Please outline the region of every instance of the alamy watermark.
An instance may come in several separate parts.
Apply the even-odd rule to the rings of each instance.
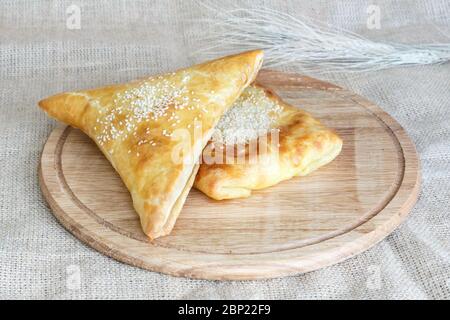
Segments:
[[[381,29],[381,10],[379,6],[377,5],[373,5],[373,4],[368,6],[366,11],[368,15],[367,21],[366,24],[367,28],[371,30],[376,29]]]
[[[370,290],[378,290],[382,288],[382,278],[381,267],[378,265],[370,265],[367,270],[366,287]]]
[[[70,265],[66,267],[66,288],[69,290],[80,290],[81,286],[81,274],[80,267],[77,265]]]
[[[77,30],[81,29],[81,8],[77,5],[73,4],[66,8],[66,14],[67,16],[66,21],[66,25],[67,29],[72,30]]]
[[[267,131],[256,131],[253,129],[239,129],[239,136],[247,137],[254,136],[254,138],[242,141],[221,141],[221,136],[216,134],[214,139],[204,148],[200,160],[193,157],[198,154],[203,146],[202,143],[204,135],[201,122],[194,124],[193,135],[191,130],[187,129],[178,129],[172,132],[171,139],[177,142],[172,150],[171,157],[173,163],[178,164],[193,164],[198,162],[208,164],[263,164],[267,165],[273,161],[277,160],[279,156],[279,129],[274,129]]]

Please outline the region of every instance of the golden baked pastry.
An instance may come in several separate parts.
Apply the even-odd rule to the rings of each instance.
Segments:
[[[202,162],[195,181],[194,186],[210,197],[217,200],[246,197],[250,196],[252,191],[268,187],[295,176],[303,176],[330,162],[340,153],[342,146],[342,141],[336,133],[324,126],[317,120],[307,113],[284,102],[270,90],[258,85],[252,85],[245,90],[232,107],[224,115],[219,122],[211,140],[204,149]]]
[[[123,84],[83,91],[62,93],[40,101],[38,105],[51,116],[81,130],[92,138],[119,174],[131,194],[134,207],[139,215],[143,231],[152,239],[168,234],[172,229],[193,183],[198,169],[198,160],[203,149],[212,135],[215,126],[223,114],[241,94],[245,87],[253,81],[262,63],[263,52],[258,50],[222,58],[171,73]]]

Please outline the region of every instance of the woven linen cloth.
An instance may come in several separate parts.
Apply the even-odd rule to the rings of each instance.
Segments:
[[[406,222],[384,240],[366,252],[336,265],[306,274],[264,281],[209,281],[178,278],[144,270],[118,262],[101,254],[81,243],[58,223],[47,206],[38,185],[38,162],[43,145],[56,123],[38,109],[37,103],[41,98],[61,91],[87,88],[129,80],[190,65],[199,59],[189,54],[198,46],[197,40],[208,34],[208,24],[202,19],[210,14],[208,9],[194,1],[45,1],[5,0],[0,3],[0,299],[49,299],[103,298],[110,299],[160,299],[175,298],[198,299],[222,298],[235,299],[342,299],[346,298],[371,299],[450,298],[450,64],[401,68],[358,74],[325,74],[320,77],[356,92],[379,105],[403,126],[417,146],[422,168],[422,186],[419,200]],[[267,7],[294,15],[310,17],[363,35],[373,40],[409,43],[450,42],[450,1],[440,1],[322,1],[222,1],[215,3],[223,7]],[[380,29],[367,28],[368,6],[373,2],[380,8]],[[70,18],[80,8],[80,24]]]

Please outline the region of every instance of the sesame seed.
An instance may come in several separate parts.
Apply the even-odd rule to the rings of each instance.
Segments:
[[[104,127],[102,131],[97,137],[97,139],[101,145],[110,141],[124,140],[131,134],[136,137],[137,133],[136,131],[141,123],[149,120],[156,121],[163,117],[167,116],[170,111],[171,115],[169,121],[180,118],[173,110],[169,111],[172,107],[176,110],[181,110],[188,107],[189,99],[185,99],[187,88],[177,86],[169,80],[161,76],[154,78],[150,78],[140,84],[139,86],[128,89],[118,93],[113,96],[113,104],[108,108],[104,114],[95,121]],[[117,124],[113,121],[118,118],[122,119]],[[147,128],[145,132],[150,134],[150,128]]]
[[[234,144],[247,143],[251,140],[255,139],[268,132],[276,119],[281,114],[283,107],[276,102],[267,97],[263,89],[256,87],[248,87],[229,110],[223,115],[216,127],[213,136],[211,140],[229,145]]]

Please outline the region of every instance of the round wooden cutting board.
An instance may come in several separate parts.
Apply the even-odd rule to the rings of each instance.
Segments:
[[[120,261],[143,268],[173,275],[204,279],[258,279],[284,276],[318,269],[341,261],[367,249],[388,235],[404,220],[417,199],[420,179],[418,158],[413,144],[399,124],[377,106],[357,95],[331,84],[299,75],[263,70],[258,77],[259,82],[271,88],[289,103],[309,111],[326,125],[335,129],[344,141],[342,153],[331,163],[306,177],[294,178],[267,189],[255,192],[249,199],[213,201],[195,189],[191,190],[171,235],[150,242],[142,232],[138,217],[133,208],[130,195],[111,165],[88,137],[72,127],[58,127],[51,134],[44,148],[41,161],[40,180],[43,193],[58,220],[78,238],[97,250]]]

